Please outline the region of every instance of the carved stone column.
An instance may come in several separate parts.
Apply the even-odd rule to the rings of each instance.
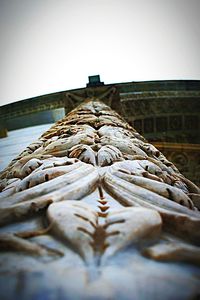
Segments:
[[[198,299],[200,282],[200,211],[200,191],[198,187],[181,175],[178,169],[131,127],[116,113],[103,103],[94,99],[85,102],[72,111],[20,154],[1,174],[0,213],[1,230],[0,235],[0,265],[1,299],[58,299],[62,300],[77,299],[153,299]]]

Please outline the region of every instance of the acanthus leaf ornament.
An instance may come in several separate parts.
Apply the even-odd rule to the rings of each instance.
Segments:
[[[57,299],[59,290],[63,299],[75,299],[81,295],[83,299],[88,299],[92,292],[94,299],[147,299],[155,299],[155,294],[160,299],[189,299],[198,293],[198,280],[192,274],[200,275],[200,270],[194,265],[199,264],[200,250],[200,235],[199,188],[181,175],[176,167],[161,154],[154,146],[150,144],[116,113],[103,103],[95,99],[83,103],[54,125],[35,142],[25,149],[1,174],[0,213],[0,246],[1,244],[0,262],[8,261],[0,273],[0,277],[12,271],[12,265],[16,266],[8,279],[10,283],[15,276],[20,281],[20,274],[27,276],[36,272],[40,273],[42,283],[46,291],[54,291],[53,299]],[[20,290],[24,298],[36,299],[37,295],[44,292],[37,280],[30,277],[34,280],[35,292],[31,289],[29,283],[24,291]],[[165,295],[159,286],[166,285],[169,277],[173,282],[168,287]],[[149,292],[147,284],[150,273],[152,287]],[[184,291],[186,280],[191,284]],[[6,292],[3,287],[0,293],[4,297]],[[10,292],[13,298],[15,292],[14,286]],[[118,275],[123,273],[123,281]],[[136,282],[140,283],[136,289]]]

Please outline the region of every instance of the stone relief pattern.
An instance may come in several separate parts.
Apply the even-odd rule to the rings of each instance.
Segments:
[[[173,114],[179,112],[182,114],[194,113],[194,111],[199,112],[200,110],[199,97],[195,99],[196,98],[184,98],[184,97],[180,99],[175,97],[171,99],[167,98],[168,97],[164,98],[157,99],[153,98],[141,99],[137,99],[133,97],[129,96],[124,97],[126,96],[122,95],[121,99],[124,115],[134,117],[132,116],[138,117],[151,116],[165,114]]]
[[[171,161],[178,167],[179,171],[192,181],[194,183],[198,186],[200,186],[200,163],[199,152],[198,150],[194,151],[171,151],[163,150],[163,152],[167,158]]]
[[[94,100],[85,102],[69,113],[65,118],[58,122],[27,148],[15,159],[9,165],[1,174],[0,213],[0,221],[1,225],[0,240],[1,250],[35,257],[48,258],[58,261],[65,255],[68,248],[78,255],[87,266],[97,265],[102,267],[112,257],[134,245],[141,256],[157,261],[179,261],[195,265],[200,264],[200,253],[199,249],[200,233],[200,190],[197,186],[181,175],[177,168],[160,153],[154,146],[149,143],[116,113],[103,103]],[[42,236],[51,238],[59,241],[59,247],[42,240]],[[35,218],[34,224],[27,227],[27,221]],[[25,224],[20,227],[15,224]]]

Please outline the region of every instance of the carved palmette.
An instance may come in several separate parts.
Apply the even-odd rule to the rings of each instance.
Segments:
[[[147,299],[189,299],[198,294],[198,282],[200,259],[200,189],[179,173],[178,169],[122,119],[122,118],[103,103],[93,99],[82,104],[53,126],[12,161],[1,174],[0,213],[0,241],[1,249],[0,258],[2,267],[1,274],[8,274],[8,281],[12,282],[13,278],[17,278],[8,296],[11,300],[16,292],[23,298],[37,299],[39,293],[53,293],[52,299],[57,299],[59,293],[61,299]],[[26,288],[17,290],[22,272],[26,278]],[[36,270],[40,275],[42,286],[33,275]],[[5,287],[0,292],[5,296]],[[77,285],[74,281],[74,275],[77,280]],[[163,294],[165,286],[168,290]]]

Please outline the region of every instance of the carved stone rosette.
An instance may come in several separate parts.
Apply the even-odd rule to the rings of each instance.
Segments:
[[[116,113],[107,106],[95,99],[83,103],[54,125],[35,142],[25,149],[1,174],[0,213],[0,244],[1,248],[0,259],[1,299],[58,299],[62,300],[75,299],[187,299],[198,299],[200,271],[200,191],[198,187],[181,175],[178,169],[131,127]]]

